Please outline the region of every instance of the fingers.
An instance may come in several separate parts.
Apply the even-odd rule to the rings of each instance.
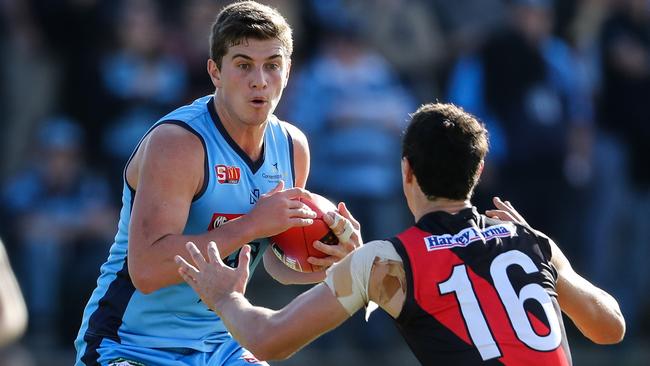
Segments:
[[[313,219],[307,218],[294,217],[288,219],[289,223],[289,227],[302,227],[312,225],[314,221]]]
[[[339,242],[345,243],[349,241],[351,236],[354,232],[353,224],[347,219],[335,212],[329,212],[323,216],[324,220],[339,240]]]
[[[359,223],[352,215],[349,211],[345,203],[341,201],[338,205],[338,209],[340,214],[344,217],[350,221],[355,229],[359,229],[360,228],[360,224]]]
[[[303,204],[297,208],[291,209],[288,216],[292,217],[309,218],[313,219],[317,217],[317,214],[308,206],[304,204]]]
[[[335,245],[329,245],[317,240],[313,242],[313,247],[318,250],[327,255],[336,257],[340,259],[346,256],[350,252],[346,250],[341,244]]]
[[[215,242],[211,241],[212,242],[209,242],[207,250],[210,263],[217,263],[221,265],[224,265],[222,260],[217,246]]]
[[[245,273],[248,277],[248,273],[250,260],[251,247],[248,245],[244,245],[240,251],[238,264],[237,271]]]
[[[278,184],[270,191],[264,194],[263,196],[270,196],[279,192],[283,190],[284,188],[284,182],[283,180],[279,180]]]
[[[186,247],[194,263],[195,264],[199,271],[203,271],[204,268],[206,264],[206,260],[205,259],[197,247],[193,242],[187,242]]]
[[[323,215],[323,219],[328,226],[335,234],[342,233],[344,229],[345,223],[346,220],[340,215],[335,212],[328,212]]]
[[[175,261],[179,266],[178,271],[182,278],[188,283],[196,281],[196,277],[200,272],[193,266],[188,263],[182,256],[176,255],[175,257]]]
[[[296,199],[301,198],[310,199],[310,201],[312,197],[310,192],[302,188],[298,187],[294,187],[286,190],[281,193],[290,199]]]
[[[344,231],[341,234],[337,236],[341,242],[346,243],[350,240],[350,238],[354,232],[354,230],[350,221],[345,221]]]
[[[516,211],[510,202],[511,201],[503,201],[498,197],[494,197],[493,200],[494,205],[499,209],[512,211],[516,212]]]
[[[496,218],[503,221],[507,221],[514,222],[516,221],[514,217],[509,213],[505,211],[501,210],[488,210],[485,212],[486,216],[493,218]]]
[[[333,256],[329,256],[329,257],[320,258],[314,257],[309,257],[308,256],[307,261],[314,266],[316,266],[315,271],[322,271],[322,270],[331,266],[339,260],[339,258]]]

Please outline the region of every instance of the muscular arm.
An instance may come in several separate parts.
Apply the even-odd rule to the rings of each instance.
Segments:
[[[586,337],[598,344],[611,344],[620,342],[623,338],[625,333],[625,321],[616,300],[605,291],[597,287],[574,271],[569,262],[557,245],[551,240],[552,262],[556,267],[558,272],[558,278],[556,289],[560,306],[562,310],[574,323]]]
[[[391,277],[398,278],[402,263],[393,262],[398,256],[396,252],[386,254],[387,241],[368,244],[345,258],[328,270],[326,282],[318,285],[299,296],[281,310],[276,311],[251,305],[243,294],[248,273],[245,269],[249,259],[246,254],[240,254],[240,267],[233,269],[225,266],[217,259],[219,255],[216,250],[209,250],[210,262],[206,262],[196,248],[189,248],[195,267],[178,257],[180,272],[185,280],[195,289],[205,303],[220,316],[235,339],[259,358],[266,360],[283,359],[290,356],[322,334],[338,326],[371,300],[375,301],[394,317],[398,315],[404,301],[405,289],[404,277],[392,282]]]
[[[253,239],[276,233],[299,223],[304,224],[299,217],[290,217],[289,210],[299,210],[298,206],[290,208],[289,198],[302,194],[300,190],[286,191],[272,199],[263,197],[249,214],[228,222],[216,229],[199,235],[183,235],[193,197],[202,190],[205,153],[201,142],[194,134],[177,125],[163,125],[158,127],[146,138],[127,168],[127,181],[136,191],[129,228],[128,259],[129,272],[135,287],[143,293],[149,293],[161,288],[182,282],[173,259],[175,255],[183,252],[186,243],[191,240],[204,251],[209,240],[217,242],[222,255],[226,256]],[[259,219],[266,216],[279,218],[271,222]]]
[[[245,348],[249,350],[259,358],[265,360],[278,360],[287,358],[321,335],[335,328],[349,318],[350,316],[325,284],[319,284],[299,296],[281,310],[277,311],[251,305],[242,293],[231,293],[227,299],[215,304],[214,309],[223,320],[228,329],[236,340]]]

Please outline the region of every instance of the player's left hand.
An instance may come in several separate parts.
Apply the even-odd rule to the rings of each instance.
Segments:
[[[245,294],[246,286],[249,275],[250,247],[247,245],[243,246],[239,254],[239,262],[238,267],[232,268],[224,264],[222,260],[215,242],[210,242],[207,248],[208,257],[207,261],[194,243],[188,242],[186,247],[192,259],[194,266],[188,263],[184,258],[179,255],[175,255],[175,261],[179,266],[178,271],[181,276],[199,295],[202,301],[211,309],[218,312],[219,304],[222,300],[226,300],[230,294],[235,293]]]
[[[486,210],[485,215],[492,218],[496,218],[504,221],[508,221],[516,223],[525,226],[529,226],[525,219],[523,217],[512,205],[509,200],[503,201],[498,197],[493,197],[493,202],[496,208],[492,210]]]
[[[323,219],[337,237],[340,242],[336,245],[328,245],[318,241],[313,242],[314,247],[329,256],[323,258],[309,257],[308,262],[317,267],[316,270],[324,270],[342,259],[350,252],[363,245],[360,229],[360,224],[351,214],[344,203],[340,202],[338,205],[338,212],[329,212],[323,215]]]

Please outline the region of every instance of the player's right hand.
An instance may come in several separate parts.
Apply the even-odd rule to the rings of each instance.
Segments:
[[[313,224],[313,219],[318,215],[305,204],[298,199],[301,198],[311,198],[310,192],[302,188],[296,187],[284,190],[284,182],[281,180],[275,188],[269,192],[261,196],[255,206],[248,214],[243,217],[255,230],[256,238],[269,237],[275,235],[295,226],[307,226]]]

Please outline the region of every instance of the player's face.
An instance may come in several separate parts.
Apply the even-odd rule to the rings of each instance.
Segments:
[[[259,125],[267,121],[270,115],[276,108],[288,79],[290,65],[290,61],[280,41],[276,39],[265,40],[247,39],[237,45],[231,46],[222,60],[222,65],[220,71],[211,60],[208,67],[213,82],[217,90],[217,99],[229,119],[233,122],[248,125]]]

